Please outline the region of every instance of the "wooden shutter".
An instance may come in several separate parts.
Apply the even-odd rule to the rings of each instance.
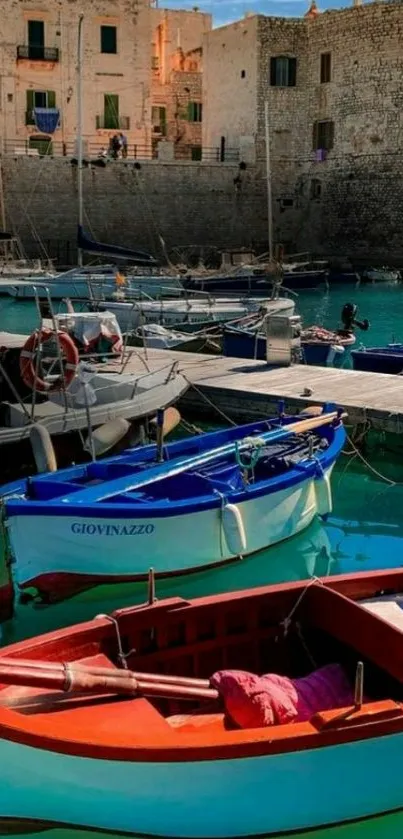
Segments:
[[[328,138],[327,149],[330,150],[333,148],[334,142],[334,122],[329,120],[328,125]]]
[[[288,86],[292,87],[296,86],[296,77],[297,61],[295,57],[288,58]]]
[[[47,91],[47,107],[50,108],[55,108],[56,106],[56,96],[55,91]]]
[[[159,110],[159,124],[161,131],[161,133],[164,137],[166,134],[166,108],[164,107],[160,107]]]
[[[115,129],[119,127],[119,96],[114,94],[104,94],[104,128],[111,129]]]
[[[329,83],[331,80],[331,53],[321,53],[320,80],[321,83]]]
[[[26,125],[34,124],[34,118],[33,114],[34,104],[34,90],[26,90]]]
[[[44,58],[44,44],[45,40],[44,25],[43,21],[32,21],[28,20],[28,57],[34,60],[39,60]]]
[[[319,144],[319,123],[314,121],[313,126],[313,150],[316,151],[319,147],[318,142]]]
[[[276,86],[276,77],[277,61],[276,57],[271,57],[270,62],[270,85],[272,86]]]
[[[37,20],[28,20],[28,42],[29,46],[44,47],[44,22]]]
[[[109,54],[116,54],[117,50],[117,34],[115,26],[110,26],[106,25],[100,27],[101,43],[101,52]]]
[[[188,121],[194,121],[194,110],[193,103],[189,101],[187,111],[188,112],[187,115]]]

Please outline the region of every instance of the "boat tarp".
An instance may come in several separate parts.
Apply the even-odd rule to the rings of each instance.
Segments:
[[[83,226],[79,226],[77,240],[78,248],[89,253],[95,253],[118,258],[130,260],[131,264],[144,265],[155,265],[156,261],[154,257],[146,252],[138,250],[134,250],[119,246],[101,243],[96,241],[86,234],[82,227]]]

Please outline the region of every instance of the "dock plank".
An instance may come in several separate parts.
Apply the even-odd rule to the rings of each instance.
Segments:
[[[152,370],[175,362],[193,386],[182,399],[182,405],[193,412],[212,415],[211,401],[221,411],[233,418],[241,421],[269,415],[276,412],[279,401],[285,400],[286,410],[291,411],[308,405],[334,402],[347,411],[352,425],[369,420],[377,429],[403,433],[403,377],[343,369],[314,367],[301,364],[286,368],[269,369],[264,361],[230,358],[160,350],[146,350],[137,349],[130,353],[124,372],[138,373],[145,372],[145,364]],[[111,362],[107,368],[119,369],[119,362]]]

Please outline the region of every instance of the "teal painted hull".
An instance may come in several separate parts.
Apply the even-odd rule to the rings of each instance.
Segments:
[[[150,762],[131,763],[78,758],[0,741],[2,780],[0,787],[0,815],[153,836],[205,838],[216,839],[257,835],[273,835],[334,824],[376,815],[403,807],[403,779],[401,771],[403,737],[401,733],[363,741],[288,754],[219,761],[154,763]]]

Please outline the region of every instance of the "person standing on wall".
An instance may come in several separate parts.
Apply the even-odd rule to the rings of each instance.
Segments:
[[[111,142],[111,150],[113,159],[117,159],[119,155],[119,152],[121,148],[121,143],[120,138],[121,137],[116,134],[111,138],[110,144]]]

